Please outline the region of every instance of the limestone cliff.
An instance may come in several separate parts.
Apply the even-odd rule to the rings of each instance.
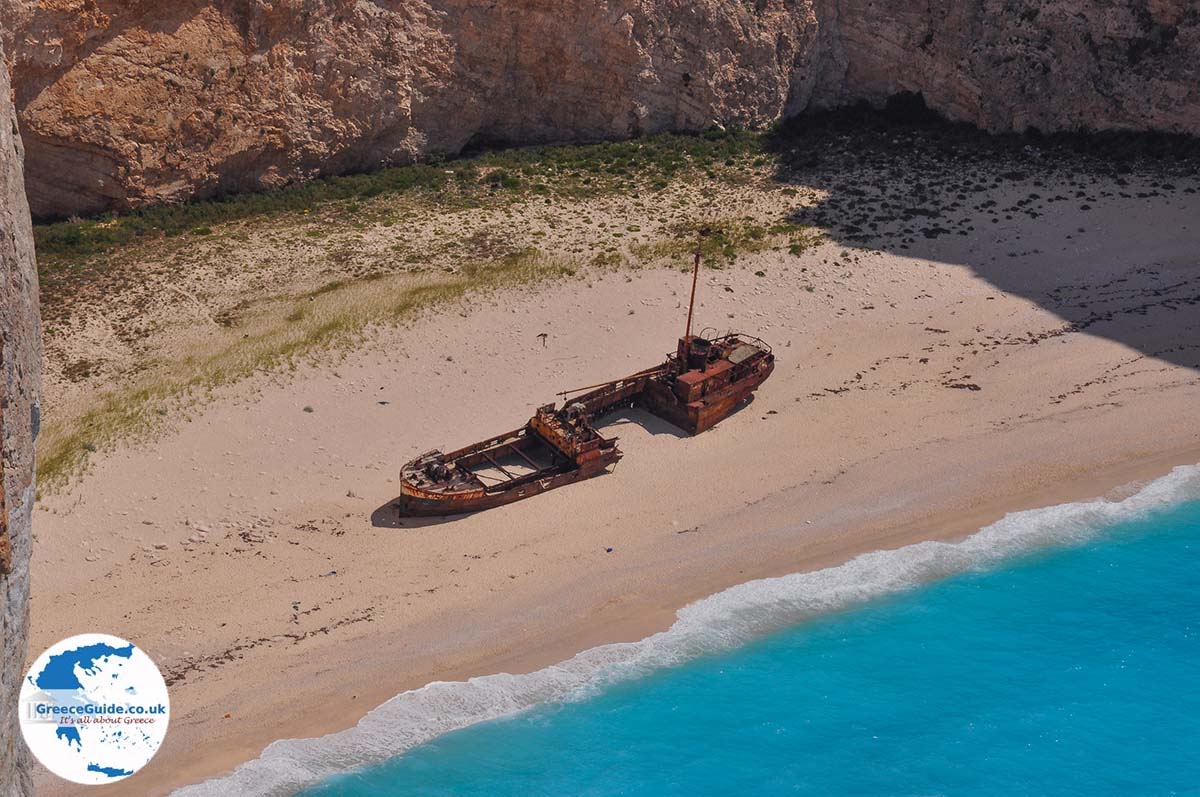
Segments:
[[[13,51],[16,97],[28,149],[27,189],[35,215],[65,215],[279,185],[294,180],[457,152],[471,142],[526,143],[623,137],[664,130],[698,130],[717,124],[763,125],[811,107],[880,100],[897,91],[920,91],[935,111],[991,130],[1117,128],[1200,133],[1200,8],[1191,0],[587,0],[178,0],[0,0]]]
[[[834,12],[822,17],[837,28],[824,59],[830,79],[815,100],[824,104],[838,104],[862,98],[876,102],[897,91],[921,92],[932,109],[953,120],[968,122],[991,132],[1023,131],[1032,126],[1044,131],[1114,129],[1200,134],[1200,6],[1193,0],[1052,0],[820,0]]]
[[[30,525],[34,493],[33,439],[36,434],[40,359],[40,335],[37,304],[37,285],[31,224],[22,184],[22,152],[11,95],[8,72],[0,56],[0,445],[0,469],[3,521],[0,525],[0,703],[0,793],[6,797],[33,794],[26,753],[17,723],[17,697],[24,672],[28,620],[29,566],[31,543]]]

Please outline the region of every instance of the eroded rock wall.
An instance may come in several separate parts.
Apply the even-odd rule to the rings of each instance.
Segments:
[[[930,107],[952,120],[969,122],[991,132],[1021,132],[1032,126],[1044,131],[1112,129],[1200,134],[1200,4],[1192,0],[1005,0],[817,0],[834,11],[821,15],[831,28],[828,79],[813,100],[822,104],[841,104],[861,98],[877,102],[898,91],[921,92]]]
[[[35,215],[66,215],[273,186],[296,180],[457,152],[472,141],[519,143],[617,138],[664,130],[699,130],[718,124],[763,125],[811,107],[880,100],[897,91],[920,91],[935,111],[992,130],[1114,128],[1200,133],[1200,7],[1192,0],[587,0],[178,0],[0,0],[13,51],[18,104],[28,149],[28,193]]]
[[[23,186],[21,145],[5,61],[0,56],[0,437],[5,521],[0,529],[0,696],[0,795],[29,795],[33,793],[26,751],[17,722],[17,699],[24,671],[27,637],[31,535],[30,526],[34,495],[33,441],[35,434],[40,365],[40,337],[32,231]]]
[[[744,2],[605,0],[412,0],[389,3],[360,0],[291,0],[287,2],[149,2],[105,0],[46,0],[33,6],[2,0],[22,22],[14,36],[17,95],[28,152],[29,199],[36,215],[75,213],[276,185],[292,180],[457,152],[470,141],[535,142],[613,138],[666,129],[702,129],[717,121],[764,124],[786,113],[796,69],[810,47],[814,31],[800,23],[809,7],[786,0],[767,0],[751,11]]]

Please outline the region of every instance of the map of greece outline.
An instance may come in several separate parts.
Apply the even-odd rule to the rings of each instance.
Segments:
[[[136,645],[113,635],[93,633],[72,636],[51,646],[36,659],[22,683],[20,699],[20,722],[25,741],[37,760],[58,777],[86,786],[111,783],[135,774],[153,759],[167,732],[170,714],[168,688],[153,660]]]

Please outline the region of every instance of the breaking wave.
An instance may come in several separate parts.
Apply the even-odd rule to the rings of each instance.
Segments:
[[[350,769],[381,762],[442,734],[480,722],[516,714],[546,702],[582,699],[617,681],[633,678],[707,654],[727,650],[815,615],[837,611],[957,573],[992,566],[1016,554],[1048,546],[1079,543],[1116,524],[1141,517],[1172,504],[1200,498],[1200,465],[1180,467],[1122,500],[1101,499],[1013,513],[956,543],[928,541],[900,548],[864,554],[837,567],[743,583],[682,608],[671,628],[637,642],[610,644],[583,651],[571,659],[525,675],[495,674],[458,682],[435,682],[392,698],[366,715],[354,728],[317,738],[274,741],[258,759],[245,763],[230,774],[177,790],[173,797],[288,795]]]

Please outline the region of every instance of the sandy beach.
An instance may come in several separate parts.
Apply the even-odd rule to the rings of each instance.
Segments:
[[[928,188],[945,200],[936,216],[916,220],[942,230],[888,233],[913,217],[881,223],[878,238],[863,241],[822,217],[883,216],[888,204],[822,187],[831,200],[797,217],[828,230],[822,242],[795,254],[780,246],[742,254],[732,266],[701,271],[697,325],[754,333],[774,345],[777,369],[752,402],[708,433],[688,439],[654,417],[634,412],[609,419],[604,429],[620,438],[625,457],[611,474],[497,510],[443,521],[398,521],[391,510],[400,465],[425,450],[454,448],[517,426],[558,391],[621,376],[659,362],[682,332],[689,284],[676,265],[587,272],[528,291],[505,288],[401,325],[373,327],[363,345],[225,386],[161,434],[94,455],[84,477],[42,499],[36,512],[31,654],[70,634],[101,629],[133,640],[155,658],[172,688],[172,727],[161,752],[143,771],[105,790],[112,795],[158,795],[234,768],[275,739],[318,735],[348,727],[389,696],[429,682],[541,667],[602,642],[637,639],[667,626],[680,606],[739,582],[836,564],[858,553],[926,539],[959,539],[1010,511],[1092,498],[1200,460],[1195,408],[1200,405],[1200,180],[1091,176],[1087,188],[1020,175],[958,204],[954,184]],[[38,789],[46,795],[84,794],[40,771]],[[747,195],[742,213],[774,214]]]

